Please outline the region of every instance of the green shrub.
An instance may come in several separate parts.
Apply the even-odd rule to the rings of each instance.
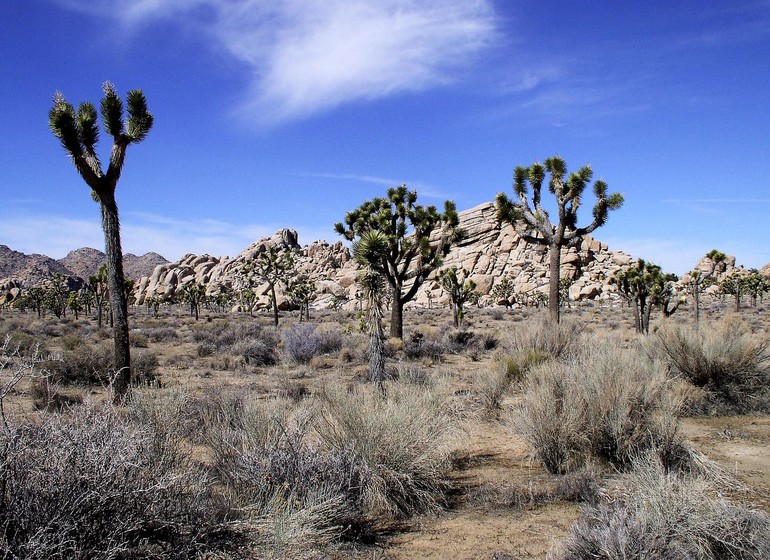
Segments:
[[[512,354],[533,352],[539,355],[546,355],[557,359],[570,357],[579,353],[584,342],[584,334],[585,326],[583,322],[568,320],[563,320],[559,323],[555,323],[546,319],[538,319],[521,324],[513,329],[508,345]]]
[[[165,460],[149,442],[151,435],[134,429],[110,408],[99,410],[88,404],[72,410],[69,414],[46,416],[41,423],[14,426],[8,433],[0,431],[2,454],[2,492],[0,496],[0,555],[9,558],[41,559],[134,558],[165,558],[189,557],[202,548],[207,532],[213,529],[205,499],[208,489],[206,478],[188,463]]]
[[[752,335],[742,326],[730,321],[711,325],[702,325],[698,328],[669,325],[658,329],[650,343],[652,354],[663,358],[670,368],[673,375],[683,378],[697,387],[703,388],[709,396],[709,401],[717,411],[725,413],[770,410],[768,403],[768,387],[770,383],[770,341]]]
[[[588,459],[603,460],[621,469],[627,467],[632,457],[647,449],[656,448],[673,462],[686,461],[687,454],[677,430],[676,414],[678,405],[671,398],[664,369],[644,359],[639,351],[620,349],[610,343],[605,343],[568,363],[548,361],[532,369],[528,376],[524,395],[514,423],[530,444],[535,454],[551,473],[563,473],[581,466]]]
[[[453,430],[454,424],[442,406],[442,399],[438,392],[412,386],[391,385],[386,398],[379,393],[362,390],[349,393],[342,390],[328,390],[324,396],[317,428],[322,441],[326,446],[339,452],[351,451],[361,473],[362,481],[362,500],[365,511],[375,515],[402,516],[439,510],[445,504],[446,476],[449,464],[448,438]]]
[[[335,330],[318,330],[315,324],[307,323],[291,327],[283,331],[283,350],[289,361],[295,364],[307,364],[316,356],[335,353],[343,347],[343,341],[342,334]]]
[[[555,560],[577,560],[616,559],[643,560],[647,559],[674,560],[689,558],[708,560],[726,559],[755,560],[770,558],[770,516],[763,512],[730,502],[722,497],[717,486],[706,479],[668,472],[657,458],[636,460],[632,474],[628,477],[620,495],[614,492],[612,498],[584,507],[582,517],[574,524],[568,537],[549,557]]]

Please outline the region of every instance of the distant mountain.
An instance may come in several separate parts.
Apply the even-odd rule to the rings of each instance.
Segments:
[[[170,262],[159,254],[154,252],[148,252],[141,256],[137,256],[130,253],[124,254],[124,273],[127,278],[138,280],[143,277],[147,276],[151,276],[153,272],[158,265],[168,264]]]
[[[63,275],[86,280],[98,271],[101,264],[105,262],[105,254],[97,249],[87,248],[76,249],[67,254],[64,258],[56,260],[44,255],[34,254],[28,255],[11,249],[4,245],[0,245],[0,279],[13,277],[21,281],[25,287],[37,284],[58,272]],[[157,253],[151,252],[141,256],[137,256],[129,253],[124,255],[124,271],[126,278],[138,280],[142,277],[151,275],[157,265],[169,263],[166,259]]]
[[[105,254],[101,251],[87,247],[70,251],[64,258],[57,260],[63,265],[74,275],[86,280],[97,272],[102,263],[105,262]]]
[[[96,274],[101,265],[106,262],[104,253],[96,249],[86,247],[72,251],[59,261],[75,275],[87,280],[89,276]],[[137,280],[144,276],[150,276],[156,267],[161,264],[167,264],[169,261],[157,253],[150,252],[140,256],[129,253],[124,254],[123,264],[124,268],[124,273],[127,278]]]
[[[70,270],[60,262],[44,255],[36,254],[27,255],[11,249],[4,245],[0,245],[0,278],[14,277],[23,281],[24,285],[35,285],[47,279],[57,272],[66,276],[74,276]]]

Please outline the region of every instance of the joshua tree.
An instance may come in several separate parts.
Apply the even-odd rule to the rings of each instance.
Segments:
[[[304,319],[310,321],[309,309],[310,301],[316,290],[316,283],[306,275],[301,275],[291,281],[287,288],[286,294],[295,306],[299,307],[300,315],[299,319],[301,323]]]
[[[98,327],[101,328],[103,320],[103,311],[109,296],[108,291],[108,280],[107,265],[103,263],[100,267],[97,274],[89,276],[89,284],[93,294],[94,294],[94,303],[97,309],[97,315]]]
[[[389,242],[384,233],[378,231],[371,230],[363,233],[361,237],[353,246],[353,252],[356,262],[362,267],[357,279],[364,302],[363,316],[365,328],[369,335],[368,349],[370,362],[370,379],[380,390],[384,390],[385,375],[383,349],[383,333],[382,322],[386,284],[384,275],[373,265],[378,265],[380,261],[380,255],[387,250]]]
[[[766,292],[770,291],[770,281],[756,269],[751,269],[745,279],[745,293],[751,297],[753,307],[757,307],[758,300],[761,299]]]
[[[67,307],[68,295],[69,294],[64,276],[57,272],[49,280],[45,289],[45,299],[46,305],[54,314],[58,318],[65,316]]]
[[[75,320],[78,320],[79,316],[79,312],[82,311],[83,307],[82,300],[80,295],[78,291],[73,291],[68,293],[66,304],[69,309],[72,310],[75,315]]]
[[[720,283],[720,289],[722,294],[732,295],[735,300],[735,308],[736,312],[739,312],[741,308],[741,300],[742,296],[749,293],[749,276],[746,272],[735,270],[725,277],[724,277]]]
[[[511,278],[506,277],[495,284],[490,293],[495,298],[499,301],[502,300],[506,308],[510,308],[511,304],[511,299],[515,294],[515,284]]]
[[[566,303],[566,307],[570,307],[570,289],[573,283],[574,283],[574,279],[565,277],[560,279],[559,286],[559,292],[560,304]]]
[[[388,189],[386,198],[373,198],[345,215],[345,223],[335,223],[335,231],[350,241],[370,239],[363,234],[372,231],[381,232],[386,243],[375,244],[381,253],[376,254],[368,249],[370,267],[385,277],[390,286],[392,299],[390,333],[391,337],[403,339],[403,305],[412,300],[428,275],[438,267],[453,243],[461,239],[462,233],[458,226],[458,218],[454,202],[445,201],[443,214],[432,205],[425,207],[417,204],[417,192],[407,190],[406,184],[398,187]]]
[[[142,142],[153,125],[153,117],[148,110],[144,94],[139,90],[132,90],[127,94],[128,118],[124,119],[123,103],[111,82],[105,82],[103,88],[104,96],[101,102],[101,116],[105,130],[113,139],[108,168],[105,173],[96,151],[99,134],[96,107],[88,102],[81,103],[77,111],[58,91],[54,96],[52,109],[49,114],[50,127],[75,165],[77,170],[91,190],[92,195],[100,204],[105,243],[105,250],[109,274],[109,290],[114,320],[115,378],[113,387],[115,402],[122,402],[128,390],[130,382],[130,360],[127,298],[124,275],[118,209],[115,197],[115,190],[121,174],[127,149],[130,144]]]
[[[268,285],[273,316],[274,326],[278,326],[279,319],[277,298],[275,289],[278,282],[288,283],[295,272],[295,262],[293,254],[289,251],[282,251],[275,246],[268,246],[266,250],[258,254],[255,258],[244,264],[240,272],[248,278],[254,278]]]
[[[609,280],[616,285],[620,294],[631,304],[634,314],[634,322],[637,332],[644,334],[649,334],[649,324],[652,310],[655,305],[661,305],[665,316],[670,316],[678,308],[679,302],[672,308],[673,290],[673,284],[677,279],[676,275],[663,273],[660,266],[639,259],[635,266],[619,271]]]
[[[700,295],[706,287],[706,282],[713,279],[718,267],[726,261],[727,255],[713,248],[705,257],[710,261],[710,271],[707,273],[701,270],[692,270],[689,275],[688,289],[693,296],[694,306],[694,319],[697,324],[699,322],[700,308]]]
[[[498,219],[502,222],[512,224],[525,241],[549,247],[549,317],[557,323],[560,317],[559,295],[561,254],[562,247],[577,245],[583,237],[606,223],[609,211],[620,207],[624,200],[620,193],[607,194],[607,184],[601,180],[595,181],[593,188],[597,201],[593,209],[593,221],[587,227],[577,228],[577,215],[584,190],[592,178],[591,166],[585,166],[567,177],[566,164],[560,157],[550,157],[542,165],[537,162],[527,168],[519,166],[514,171],[513,187],[519,202],[512,201],[504,193],[498,193],[496,200]],[[548,189],[556,197],[558,222],[553,224],[548,213],[541,204],[541,190],[547,171],[550,175]],[[528,197],[528,182],[532,187],[531,206]]]
[[[195,321],[199,321],[199,316],[200,306],[206,296],[206,290],[205,286],[194,281],[192,281],[183,285],[179,291],[182,300],[188,303],[190,307],[190,315],[195,317]]]
[[[453,317],[454,326],[457,328],[462,323],[464,315],[463,306],[468,302],[478,297],[478,292],[476,292],[476,283],[472,280],[468,278],[468,271],[464,269],[458,269],[455,265],[449,268],[440,270],[438,274],[438,278],[441,285],[449,295],[452,303]]]

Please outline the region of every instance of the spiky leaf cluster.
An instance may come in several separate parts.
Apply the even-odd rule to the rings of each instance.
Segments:
[[[101,117],[105,131],[114,139],[108,169],[104,173],[96,149],[99,139],[98,117],[95,106],[88,102],[81,103],[76,111],[60,92],[56,92],[53,99],[53,105],[49,113],[49,125],[54,135],[58,138],[83,178],[96,194],[106,189],[114,189],[122,170],[126,148],[129,144],[141,142],[147,135],[153,124],[153,117],[147,107],[146,99],[140,90],[133,90],[128,93],[128,120],[124,119],[123,103],[111,82],[105,82],[103,88],[104,96],[101,102]]]
[[[369,200],[346,214],[344,223],[335,224],[336,232],[351,241],[358,240],[354,246],[354,256],[359,263],[370,266],[384,275],[393,284],[396,279],[400,282],[409,277],[419,278],[420,282],[433,270],[439,266],[442,259],[448,252],[452,243],[459,239],[461,235],[458,225],[459,220],[454,202],[445,201],[444,212],[439,212],[434,205],[424,206],[417,204],[417,193],[407,189],[406,185],[388,189],[386,197]],[[438,230],[442,232],[431,243],[431,235]],[[378,232],[375,239],[369,232]]]
[[[550,157],[545,160],[544,165],[537,162],[528,167],[517,166],[513,175],[513,188],[519,201],[510,200],[504,193],[498,193],[496,200],[498,219],[503,222],[512,224],[527,241],[541,244],[562,246],[578,241],[585,235],[605,224],[610,210],[614,210],[621,207],[624,201],[623,196],[619,193],[608,194],[608,186],[603,180],[594,181],[593,190],[596,201],[592,211],[593,221],[586,227],[578,227],[577,221],[583,195],[593,176],[590,166],[585,166],[567,176],[566,162],[558,157]],[[548,211],[542,206],[542,188],[548,174],[548,191],[556,198],[558,216],[556,221],[552,221]],[[531,202],[528,198],[530,185],[532,189]]]

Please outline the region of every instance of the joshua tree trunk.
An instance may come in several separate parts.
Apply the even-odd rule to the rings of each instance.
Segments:
[[[694,307],[694,319],[696,324],[699,324],[699,320],[700,312],[699,314],[700,306],[699,295],[700,287],[700,283],[698,279],[695,279],[693,287]]]
[[[108,281],[113,322],[115,365],[116,371],[113,388],[116,401],[121,401],[126,393],[130,383],[130,356],[127,297],[125,287],[118,210],[113,191],[100,192],[99,198],[101,206],[102,223],[105,239],[105,248],[108,267]]]
[[[559,323],[560,319],[559,291],[560,277],[560,266],[561,248],[560,244],[552,243],[549,247],[549,269],[550,273],[549,284],[549,319],[555,323]]]
[[[271,282],[270,289],[272,306],[273,320],[274,327],[278,327],[279,323],[279,319],[278,306],[276,297],[275,284]]]
[[[392,338],[403,339],[403,313],[404,303],[401,297],[400,289],[395,291],[394,289],[391,307],[391,313],[390,336]]]

